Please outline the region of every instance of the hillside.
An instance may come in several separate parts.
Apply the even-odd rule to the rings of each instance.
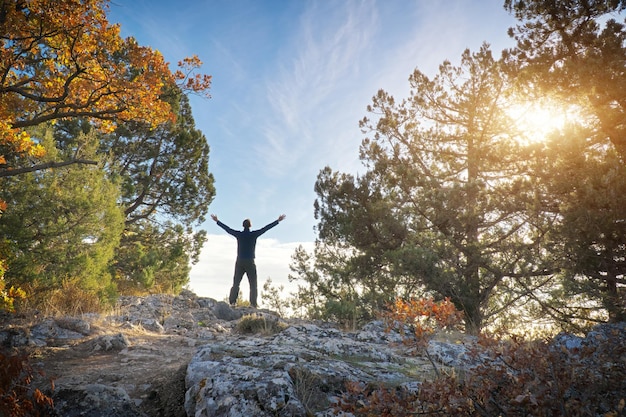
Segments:
[[[421,381],[432,379],[436,372],[459,372],[477,366],[477,358],[469,354],[476,346],[476,339],[455,335],[440,335],[428,343],[427,352],[436,364],[436,369],[424,353],[404,344],[399,333],[386,332],[382,322],[373,322],[356,331],[348,332],[340,330],[330,324],[285,320],[267,310],[233,309],[225,303],[184,291],[180,296],[121,297],[114,314],[104,316],[89,314],[78,317],[36,318],[14,318],[0,329],[0,342],[5,348],[29,350],[33,367],[43,371],[44,375],[37,378],[36,385],[53,398],[57,416],[173,416],[286,416],[333,415],[333,405],[339,401],[348,381],[356,381],[374,386],[403,387],[409,392],[416,392]],[[585,345],[586,339],[563,335],[559,346],[573,355]],[[612,338],[623,347],[626,340],[626,326],[619,326],[593,337]],[[615,360],[624,366],[624,356]]]

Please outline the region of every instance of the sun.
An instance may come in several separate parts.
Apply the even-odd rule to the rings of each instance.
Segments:
[[[565,105],[555,100],[544,99],[540,100],[513,102],[507,109],[507,115],[513,120],[518,140],[523,143],[530,143],[544,141],[553,133],[562,131],[569,123],[575,120],[578,109],[571,105]]]

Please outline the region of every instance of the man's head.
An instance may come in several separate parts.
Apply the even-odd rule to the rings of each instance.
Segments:
[[[251,223],[250,219],[245,219],[243,222],[243,227],[245,228],[249,228],[251,227]]]

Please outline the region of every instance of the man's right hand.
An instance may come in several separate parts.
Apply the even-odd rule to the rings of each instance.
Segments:
[[[216,222],[218,221],[218,217],[214,214],[211,214],[211,218]]]

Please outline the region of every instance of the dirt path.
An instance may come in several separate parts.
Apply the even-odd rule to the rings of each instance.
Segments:
[[[92,340],[81,340],[78,344],[67,346],[38,348],[31,356],[33,365],[45,372],[45,378],[52,378],[56,387],[66,389],[70,392],[90,384],[97,384],[124,389],[138,408],[148,416],[185,417],[184,404],[186,367],[195,352],[200,341],[179,335],[123,334],[129,345],[121,350],[94,350]],[[71,397],[66,401],[74,401]]]

